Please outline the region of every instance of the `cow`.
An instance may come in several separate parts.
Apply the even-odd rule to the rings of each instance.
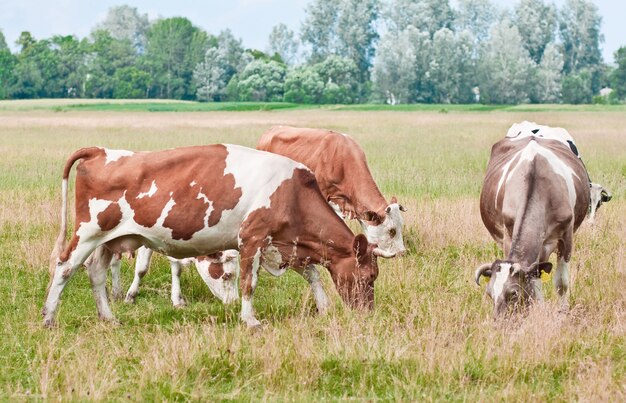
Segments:
[[[595,183],[590,183],[590,204],[588,218],[589,223],[594,224],[595,222],[595,216],[597,211],[603,203],[610,201],[612,199],[612,195],[609,190],[605,189],[602,185]]]
[[[506,137],[493,145],[480,197],[480,211],[483,223],[495,241],[503,246],[506,259],[481,265],[475,272],[475,280],[478,285],[482,276],[489,277],[486,292],[494,302],[494,316],[498,317],[516,307],[527,306],[532,300],[542,300],[540,276],[542,272],[550,273],[553,265],[546,260],[556,250],[558,259],[553,282],[560,296],[562,309],[567,310],[569,290],[569,263],[571,258],[573,235],[586,216],[590,201],[588,174],[584,165],[567,142],[557,138],[547,138],[534,135]]]
[[[51,278],[43,310],[44,326],[52,326],[63,289],[73,273],[94,252],[92,264],[87,267],[99,316],[102,320],[115,320],[108,303],[105,285],[108,268],[113,254],[131,252],[142,246],[179,259],[210,254],[229,249],[238,249],[240,253],[241,320],[249,327],[260,326],[253,309],[253,295],[260,266],[277,277],[290,267],[305,277],[312,288],[318,311],[326,312],[328,301],[315,264],[326,267],[342,299],[353,308],[374,309],[374,283],[378,275],[377,258],[395,256],[371,243],[361,234],[355,236],[328,204],[319,189],[314,175],[306,166],[279,155],[228,144],[185,147],[153,152],[135,152],[94,147],[80,149],[71,155],[64,166],[61,189],[62,199],[60,231],[50,258]],[[70,243],[66,243],[68,178],[72,166],[80,160],[76,168],[75,191],[75,226]]]
[[[405,252],[402,233],[403,219],[401,212],[407,211],[393,196],[389,203],[384,199],[369,170],[364,152],[354,139],[347,135],[329,130],[283,126],[274,126],[262,135],[258,142],[257,149],[282,155],[302,163],[311,169],[314,173],[322,194],[342,217],[355,218],[360,222],[369,242],[375,243],[382,249],[393,254],[401,254]]]
[[[515,139],[520,139],[526,137],[536,137],[557,140],[568,146],[573,153],[582,161],[581,156],[572,136],[564,128],[541,125],[534,122],[525,121],[512,125],[507,132],[506,138]],[[602,203],[610,201],[612,197],[610,192],[598,184],[592,183],[591,179],[587,176],[589,183],[591,195],[591,202],[589,208],[588,221],[593,225],[595,218],[595,213]]]
[[[191,258],[179,259],[167,257],[170,264],[172,277],[171,296],[172,303],[176,307],[181,307],[185,305],[180,286],[180,276],[182,268],[193,264],[212,294],[225,304],[230,304],[239,299],[237,279],[239,273],[238,254],[237,250],[228,250],[207,256],[200,256]],[[134,303],[139,290],[140,281],[148,271],[153,251],[143,246],[136,251],[137,256],[133,281],[125,297],[125,302]],[[116,299],[121,299],[122,295],[120,279],[120,274],[121,261],[118,255],[113,255],[111,262],[111,268],[113,280],[113,294]]]

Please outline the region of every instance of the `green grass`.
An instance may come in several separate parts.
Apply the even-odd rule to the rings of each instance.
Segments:
[[[67,114],[48,110],[0,110],[0,327],[0,400],[60,399],[71,400],[270,400],[533,401],[623,401],[626,396],[626,299],[624,294],[626,250],[626,116],[607,109],[569,111],[505,109],[485,113],[462,110],[415,109],[405,112],[344,110],[339,107],[202,114],[150,113],[75,110]],[[386,196],[396,195],[406,208],[404,236],[409,253],[401,258],[380,261],[380,275],[376,283],[376,309],[370,313],[355,312],[342,305],[327,274],[323,282],[334,304],[328,316],[318,317],[306,282],[293,271],[277,279],[262,272],[253,303],[264,328],[249,332],[239,321],[239,306],[224,306],[215,299],[194,270],[184,270],[181,281],[187,307],[175,310],[169,301],[170,275],[166,258],[155,258],[134,306],[114,301],[111,306],[121,326],[99,323],[86,272],[79,270],[63,292],[57,328],[42,329],[40,313],[48,280],[47,260],[59,226],[61,169],[68,155],[78,147],[96,145],[137,150],[223,142],[254,146],[260,134],[273,124],[329,128],[351,134],[364,148],[374,177]],[[611,189],[614,199],[599,210],[596,227],[584,225],[577,234],[571,269],[573,283],[570,314],[559,314],[557,297],[548,277],[544,285],[546,303],[507,323],[493,322],[490,303],[473,281],[473,269],[502,255],[481,224],[477,201],[490,147],[512,123],[525,119],[566,127],[575,138],[593,179]],[[132,261],[123,262],[123,286],[129,287],[132,277]]]

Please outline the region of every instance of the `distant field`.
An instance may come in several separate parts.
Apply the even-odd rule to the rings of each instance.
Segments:
[[[463,105],[449,104],[409,104],[397,105],[375,104],[340,105],[309,105],[280,102],[205,102],[162,100],[116,100],[94,99],[43,99],[41,100],[22,100],[0,101],[0,111],[8,111],[49,110],[57,112],[78,111],[112,111],[135,112],[202,112],[225,111],[265,111],[291,109],[315,109],[341,111],[398,111],[403,112],[422,111],[446,113],[451,112],[487,112],[491,111],[526,112],[557,112],[576,111],[599,112],[609,111],[618,112],[626,112],[626,104],[618,105],[571,105],[549,104],[525,105],[494,105],[472,104]]]
[[[0,400],[59,398],[70,400],[282,400],[525,401],[626,401],[626,115],[623,106],[522,106],[473,111],[478,106],[374,106],[294,108],[281,111],[255,103],[254,111],[230,112],[209,109],[217,104],[157,102],[106,103],[82,100],[61,102],[47,100],[32,102],[0,102],[0,307]],[[195,271],[184,271],[181,283],[188,307],[174,310],[169,300],[170,274],[165,258],[155,259],[134,306],[116,302],[111,305],[122,325],[99,323],[86,272],[79,270],[64,292],[55,330],[42,329],[40,313],[48,280],[47,261],[59,227],[61,169],[68,155],[79,147],[95,145],[136,150],[151,150],[185,145],[224,142],[254,146],[261,132],[276,124],[329,128],[350,134],[364,147],[373,174],[386,197],[396,196],[406,208],[405,242],[410,252],[401,258],[382,261],[376,287],[376,310],[366,314],[344,308],[325,273],[325,286],[335,305],[328,316],[316,317],[313,298],[304,279],[292,272],[278,279],[262,272],[255,296],[257,315],[265,327],[253,333],[238,321],[240,306],[223,307],[209,292]],[[499,325],[492,320],[490,302],[471,279],[476,266],[503,256],[480,222],[477,200],[490,149],[512,123],[526,119],[567,128],[575,139],[593,180],[612,190],[614,200],[600,208],[595,228],[585,224],[577,234],[573,257],[571,312],[559,315],[556,295],[549,278],[545,278],[546,303],[531,310],[527,317]],[[132,278],[132,260],[123,266],[123,284],[128,288]],[[159,105],[179,113],[142,113]]]

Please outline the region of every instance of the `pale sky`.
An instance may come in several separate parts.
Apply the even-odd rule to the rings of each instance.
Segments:
[[[105,17],[107,10],[112,6],[126,4],[138,8],[140,13],[148,13],[150,18],[180,16],[187,17],[196,25],[215,35],[225,28],[230,28],[236,37],[242,38],[245,47],[265,50],[268,37],[272,27],[282,22],[297,32],[304,17],[304,9],[309,0],[168,0],[100,0],[96,1],[80,0],[0,0],[0,26],[11,49],[16,50],[15,42],[21,31],[29,31],[37,39],[48,38],[56,34],[74,34],[81,38],[88,36],[92,28]],[[602,30],[606,40],[601,46],[605,61],[613,63],[613,53],[621,46],[626,46],[626,0],[594,0],[603,19]],[[519,0],[495,0],[494,2],[504,7],[511,8]],[[561,6],[566,0],[555,0],[556,6]]]

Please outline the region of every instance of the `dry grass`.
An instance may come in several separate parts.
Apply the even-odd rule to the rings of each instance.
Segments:
[[[211,113],[0,112],[0,253],[3,271],[0,282],[0,322],[2,330],[0,353],[0,395],[4,400],[34,398],[164,400],[305,400],[353,398],[374,400],[565,401],[626,401],[626,262],[625,258],[626,220],[626,117],[619,113],[603,112],[471,113],[306,111]],[[327,317],[315,317],[313,299],[304,281],[292,272],[278,280],[262,274],[254,303],[265,328],[251,333],[238,322],[239,307],[224,307],[208,293],[196,273],[184,272],[182,282],[189,306],[179,311],[169,307],[169,271],[163,258],[156,261],[135,306],[115,303],[112,308],[123,324],[117,327],[98,322],[86,275],[81,271],[65,290],[57,329],[42,330],[39,315],[47,282],[46,261],[58,228],[60,171],[67,155],[80,146],[101,145],[114,148],[151,149],[217,142],[228,142],[254,146],[259,134],[274,124],[327,127],[352,134],[364,146],[375,178],[387,196],[396,195],[407,208],[405,238],[411,254],[382,263],[376,290],[376,310],[366,314],[344,308],[326,275],[324,280],[335,305]],[[576,140],[593,178],[611,189],[615,199],[600,209],[595,227],[584,225],[577,236],[572,265],[572,310],[561,315],[549,277],[545,283],[546,303],[533,307],[527,315],[504,323],[493,323],[489,302],[472,280],[473,268],[502,255],[480,222],[477,200],[491,144],[503,135],[510,124],[524,119],[567,127]],[[132,273],[127,266],[123,280],[128,286]]]

